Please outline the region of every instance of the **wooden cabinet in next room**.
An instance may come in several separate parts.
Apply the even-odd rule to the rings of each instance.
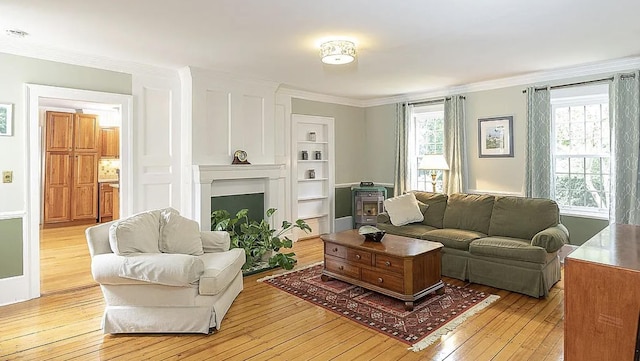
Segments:
[[[79,114],[48,111],[46,115],[45,127],[44,184],[44,223],[47,224],[83,220],[97,219],[97,180],[99,131],[97,116],[88,114]]]
[[[119,127],[112,127],[108,128],[100,128],[100,156],[103,158],[119,158]]]

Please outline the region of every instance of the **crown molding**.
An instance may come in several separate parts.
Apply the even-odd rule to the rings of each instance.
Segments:
[[[91,55],[67,50],[63,50],[45,46],[30,43],[6,37],[0,38],[0,52],[15,55],[81,66],[90,67],[105,70],[138,75],[172,78],[176,76],[178,69],[167,68],[151,65],[120,60],[107,57]]]
[[[344,105],[358,107],[367,107],[365,101],[351,98],[342,97],[331,95],[289,88],[283,85],[281,85],[277,92],[278,94],[288,96],[295,98],[328,103]]]
[[[429,92],[406,94],[390,97],[372,99],[362,102],[366,107],[422,100],[452,95],[505,88],[515,86],[520,86],[565,80],[582,77],[595,76],[607,76],[617,72],[622,72],[640,68],[640,57],[630,57],[569,67],[531,73],[510,77],[503,78],[434,90]]]

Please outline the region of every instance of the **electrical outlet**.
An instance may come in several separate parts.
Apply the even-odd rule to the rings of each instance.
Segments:
[[[2,177],[3,183],[12,183],[13,178],[12,173],[12,171],[3,171],[2,173]]]

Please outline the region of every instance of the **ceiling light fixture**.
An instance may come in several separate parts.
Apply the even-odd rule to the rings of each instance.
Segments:
[[[355,43],[347,40],[333,40],[325,42],[320,45],[320,54],[323,63],[335,65],[350,63],[355,60],[356,54],[356,48]]]
[[[23,38],[29,35],[27,32],[21,30],[15,29],[8,29],[6,30],[5,31],[6,35],[16,38]]]

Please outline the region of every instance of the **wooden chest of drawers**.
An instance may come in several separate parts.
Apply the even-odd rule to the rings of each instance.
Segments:
[[[324,261],[323,280],[334,278],[347,282],[405,301],[405,307],[408,311],[413,309],[413,302],[429,293],[436,291],[443,291],[444,284],[441,279],[441,252],[442,244],[393,235],[386,235],[381,242],[368,242],[355,229],[337,233],[322,235],[324,243]]]

